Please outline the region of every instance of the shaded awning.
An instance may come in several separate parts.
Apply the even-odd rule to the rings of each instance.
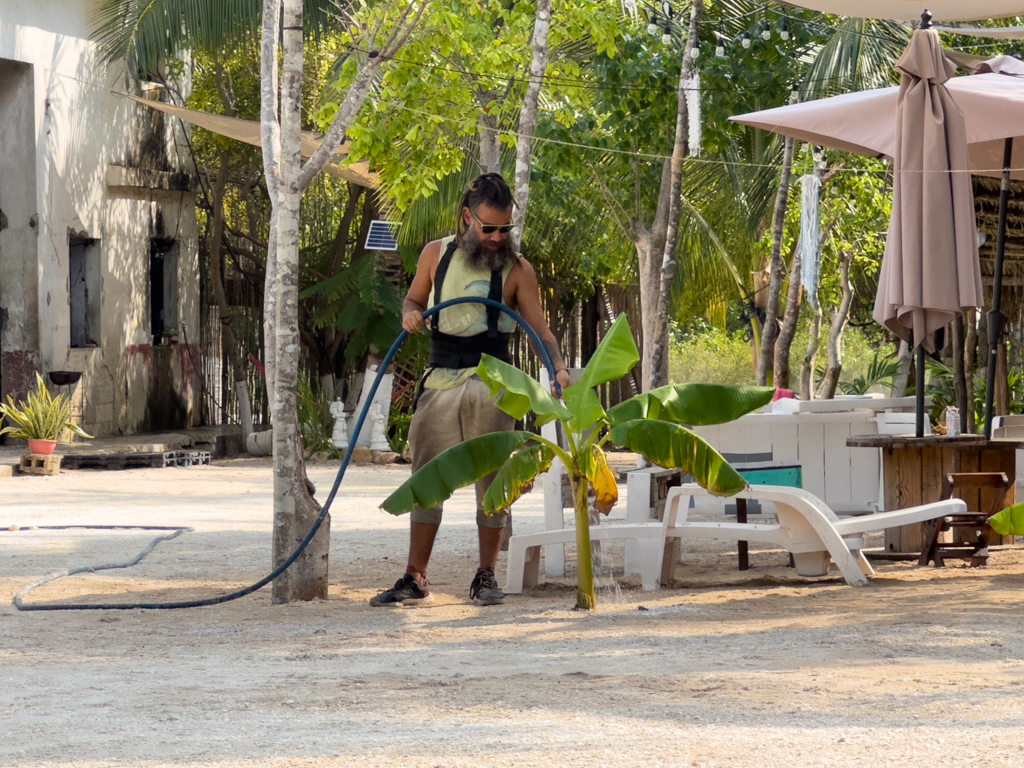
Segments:
[[[984,20],[1024,15],[1024,0],[781,0],[786,4],[841,16],[904,21],[917,21],[925,10],[931,11],[934,21],[961,21]]]
[[[942,32],[984,38],[1018,40],[1024,39],[1024,26],[998,27],[987,27],[965,26],[953,27],[936,25],[934,28]]]
[[[130,94],[114,91],[113,93],[178,118],[184,121],[212,132],[257,147],[261,146],[260,123],[252,121],[190,109],[147,99]],[[379,177],[377,173],[370,171],[367,163],[361,162],[346,165],[333,161],[325,164],[324,171],[366,188],[377,188],[379,184]],[[310,131],[303,131],[301,153],[304,158],[310,157],[320,145],[323,135]],[[347,155],[348,142],[346,140],[334,156],[341,159]]]

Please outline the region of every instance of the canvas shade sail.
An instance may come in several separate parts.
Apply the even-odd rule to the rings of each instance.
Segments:
[[[943,32],[968,36],[996,39],[1019,40],[1024,39],[1024,26],[1000,27],[978,27],[974,26],[944,27],[935,26],[935,28]]]
[[[841,16],[902,21],[917,21],[925,10],[931,11],[934,21],[969,21],[993,19],[1024,15],[1024,0],[799,0],[799,2],[786,2],[782,4]]]
[[[115,95],[121,96],[215,133],[257,147],[262,146],[259,122],[252,121],[185,108],[115,91]],[[367,163],[363,162],[344,165],[337,161],[347,155],[347,142],[344,142],[335,155],[335,159],[327,163],[324,170],[330,174],[367,188],[378,188],[380,179],[377,174],[370,171]],[[321,134],[303,130],[301,140],[301,153],[304,158],[310,157],[319,146],[322,139]]]
[[[893,158],[896,150],[895,117],[900,87],[891,87],[858,92],[732,117],[733,121],[812,143],[868,156]],[[990,73],[952,78],[946,82],[946,89],[964,117],[968,146],[969,168],[973,174],[1001,177],[1005,138],[1024,136],[1024,78]],[[1012,179],[1024,179],[1024,142],[1015,142]]]

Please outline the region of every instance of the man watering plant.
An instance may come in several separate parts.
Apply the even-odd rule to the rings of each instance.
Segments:
[[[558,384],[566,388],[571,382],[556,341],[545,320],[540,302],[538,281],[533,267],[513,251],[511,240],[513,196],[504,178],[491,172],[474,179],[462,199],[456,235],[429,243],[423,250],[403,308],[403,327],[412,334],[424,330],[423,311],[448,299],[470,296],[501,301],[519,314],[537,332],[555,367]],[[513,428],[514,420],[490,402],[488,387],[474,374],[483,353],[510,363],[509,340],[516,321],[499,310],[479,304],[462,304],[444,309],[431,318],[431,355],[408,435],[414,473],[438,454],[467,439]],[[414,508],[412,514],[407,572],[394,587],[370,599],[373,606],[415,605],[432,599],[426,572],[442,513],[441,506],[429,509]],[[469,593],[476,605],[496,605],[506,597],[497,586],[495,571],[507,515],[484,515],[483,496],[493,478],[493,474],[475,483],[480,562]]]

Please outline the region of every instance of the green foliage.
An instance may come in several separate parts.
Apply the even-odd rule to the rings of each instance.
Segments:
[[[625,315],[620,315],[612,325],[583,371],[580,381],[566,389],[563,393],[567,408],[573,414],[568,426],[574,431],[581,432],[587,430],[606,415],[594,388],[627,375],[639,361],[640,357]]]
[[[667,468],[680,468],[695,478],[699,484],[714,495],[731,496],[746,488],[746,482],[716,450],[693,432],[678,424],[648,419],[637,419],[618,424],[611,429],[611,439],[619,446],[642,454],[657,465]]]
[[[61,393],[55,397],[50,393],[41,376],[36,373],[36,390],[25,399],[17,404],[9,394],[6,403],[0,403],[0,425],[5,420],[12,422],[0,429],[0,435],[8,434],[16,438],[59,440],[66,429],[77,435],[86,438],[92,437],[72,421],[72,413],[70,399]]]
[[[441,453],[421,468],[381,504],[381,508],[395,516],[409,512],[416,506],[426,509],[442,504],[459,488],[469,485],[500,469],[513,453],[533,437],[530,432],[512,431],[493,433],[468,440]]]
[[[502,465],[488,489],[483,500],[485,513],[489,515],[507,511],[516,500],[532,489],[536,476],[550,469],[554,454],[548,447],[538,444],[523,446],[512,454]]]
[[[323,392],[317,380],[307,375],[300,375],[298,383],[298,417],[302,438],[303,446],[307,454],[326,452],[333,458],[337,458],[339,454],[332,441],[334,422],[334,418],[330,411],[331,401],[329,396]]]
[[[498,396],[493,401],[496,406],[520,422],[528,412],[532,411],[537,415],[536,423],[538,427],[557,419],[567,420],[572,414],[534,379],[524,372],[485,353],[477,370],[477,374],[489,388],[491,396]]]
[[[893,357],[880,357],[879,353],[876,351],[870,363],[866,374],[854,377],[849,380],[840,382],[839,388],[844,394],[855,395],[866,395],[872,387],[881,386],[891,389],[893,384],[893,380],[899,373],[899,360]]]
[[[742,386],[734,387],[711,384],[684,384],[661,387],[633,397],[610,410],[607,415],[607,422],[612,428],[629,421],[647,419],[696,426],[723,424],[734,420],[743,415],[759,409],[770,402],[776,391],[773,387]]]
[[[574,487],[579,551],[578,606],[593,607],[594,599],[589,547],[579,543],[588,540],[587,487],[594,489],[595,508],[607,513],[618,498],[616,479],[608,465],[604,445],[610,441],[628,449],[639,451],[661,466],[682,468],[704,487],[719,495],[736,494],[746,483],[702,437],[681,426],[648,417],[654,411],[671,418],[687,416],[695,423],[717,423],[739,416],[767,402],[773,391],[767,388],[687,387],[668,388],[634,398],[625,410],[620,406],[605,414],[593,388],[629,373],[639,358],[628,323],[623,315],[603,338],[579,382],[565,391],[568,408],[557,402],[530,376],[485,355],[477,371],[498,398],[497,407],[519,419],[533,406],[540,410],[538,421],[560,419],[568,445],[568,451],[529,432],[496,433],[469,440],[442,453],[427,463],[381,505],[394,515],[410,511],[415,503],[426,509],[444,502],[455,490],[497,471],[496,479],[489,487],[484,501],[486,513],[507,509],[529,488],[536,474],[547,470],[556,455],[562,461]],[[613,422],[613,414],[625,414],[630,408],[639,412],[623,423]],[[585,386],[592,400],[580,394]]]
[[[753,367],[751,342],[739,331],[731,332],[718,328],[708,328],[682,336],[673,336],[670,354],[670,380],[674,383],[687,383],[692,382],[730,384],[753,384],[756,380]]]
[[[1002,536],[1012,535],[1019,536],[1024,535],[1024,503],[1020,503],[1007,508],[989,518],[988,522],[993,531]]]
[[[391,450],[399,455],[403,454],[408,446],[408,437],[413,413],[392,403],[386,435]]]
[[[301,293],[300,298],[324,297],[324,303],[312,313],[310,324],[313,329],[331,326],[343,333],[350,334],[350,339],[345,348],[345,357],[354,358],[362,357],[373,345],[380,350],[389,348],[401,332],[401,318],[402,302],[397,289],[388,279],[383,258],[379,252],[369,252],[334,275],[318,282]]]

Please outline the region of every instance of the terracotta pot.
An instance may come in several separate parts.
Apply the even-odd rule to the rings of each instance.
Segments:
[[[57,445],[57,440],[33,439],[28,439],[28,445],[30,453],[38,455],[49,455],[53,454]]]

